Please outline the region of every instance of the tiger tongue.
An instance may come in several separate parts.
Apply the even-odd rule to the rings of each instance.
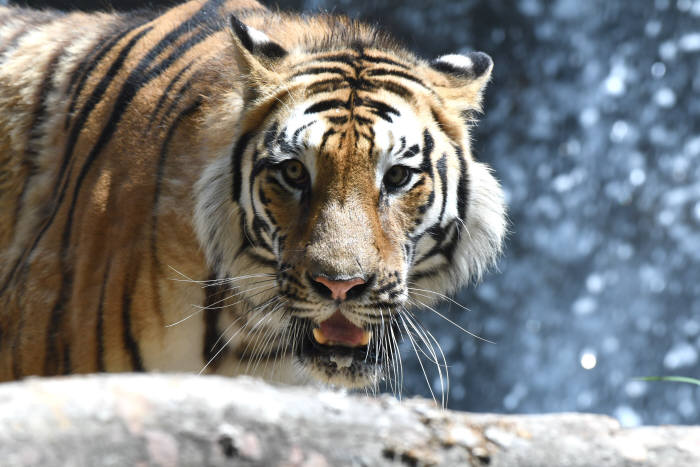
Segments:
[[[366,345],[365,335],[368,334],[363,329],[355,325],[342,315],[341,311],[336,311],[330,318],[320,323],[320,331],[326,340],[335,344],[351,347]]]

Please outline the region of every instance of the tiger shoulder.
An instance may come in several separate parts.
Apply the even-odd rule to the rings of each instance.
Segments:
[[[35,375],[157,370],[256,375],[293,383],[314,380],[351,387],[372,387],[383,381],[400,384],[399,342],[404,338],[428,347],[434,345],[419,320],[421,310],[483,274],[499,255],[506,227],[502,190],[488,166],[472,157],[470,128],[481,107],[483,90],[490,77],[492,62],[486,53],[448,54],[429,61],[415,56],[377,28],[337,15],[306,16],[271,11],[254,1],[193,0],[167,10],[126,13],[71,13],[0,7],[0,381]]]

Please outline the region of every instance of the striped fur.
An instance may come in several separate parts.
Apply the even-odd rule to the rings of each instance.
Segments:
[[[163,12],[142,11],[124,15],[42,12],[0,6],[0,381],[26,376],[111,371],[204,371],[224,374],[253,373],[284,381],[302,381],[310,377],[351,386],[373,384],[389,360],[337,369],[299,353],[300,341],[308,337],[309,323],[319,323],[339,308],[356,325],[387,335],[393,318],[411,300],[410,286],[446,294],[481,274],[498,253],[505,228],[501,190],[487,168],[470,156],[468,115],[477,110],[492,65],[486,55],[445,56],[431,63],[418,59],[370,27],[336,16],[305,17],[271,12],[252,0],[194,0]],[[313,271],[340,277],[363,275],[373,279],[363,297],[339,304],[326,301],[308,277]],[[307,190],[289,186],[280,170],[290,158],[302,162],[310,177]],[[383,184],[388,170],[396,164],[409,169],[411,182],[393,191]],[[376,351],[387,352],[379,337]]]

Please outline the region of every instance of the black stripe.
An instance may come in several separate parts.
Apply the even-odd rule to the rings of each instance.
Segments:
[[[405,136],[401,136],[400,139],[400,145],[399,149],[393,154],[400,154],[404,151],[405,147],[406,149],[407,141]],[[393,144],[392,146],[392,152],[393,150]]]
[[[375,87],[383,89],[404,99],[409,99],[413,98],[413,92],[407,88],[403,86],[396,83],[389,81],[383,80],[381,81],[375,81],[372,83]]]
[[[205,330],[203,343],[202,354],[205,363],[209,363],[210,368],[215,369],[228,350],[221,351],[215,359],[217,349],[214,347],[219,338],[218,321],[220,308],[215,308],[215,304],[223,298],[227,288],[223,286],[215,285],[205,287],[204,316]],[[208,279],[212,281],[218,278],[212,273]]]
[[[415,144],[407,149],[404,153],[399,156],[400,159],[405,159],[413,157],[419,153],[420,152],[420,148],[418,144]],[[402,137],[402,147],[406,146],[405,145],[405,138]]]
[[[12,357],[12,369],[13,379],[18,380],[23,376],[22,366],[23,358],[23,349],[21,344],[22,334],[24,330],[25,320],[24,309],[20,307],[19,320],[17,324],[17,328],[14,333],[11,349]]]
[[[469,197],[470,197],[468,185],[469,180],[469,176],[465,159],[462,150],[457,145],[455,148],[460,165],[459,170],[460,172],[457,187],[457,195],[458,215],[460,220],[466,223],[467,208]]]
[[[165,164],[168,156],[168,148],[176,129],[183,120],[198,110],[201,105],[201,100],[198,98],[178,115],[170,126],[161,146],[161,150],[156,167],[156,175],[154,185],[154,196],[152,204],[150,241],[151,251],[151,259],[153,267],[159,270],[161,265],[158,256],[157,240],[158,218],[158,208],[165,168]],[[159,304],[160,301],[157,289],[154,295]],[[162,310],[158,306],[157,312],[162,318]]]
[[[388,76],[393,76],[402,78],[416,83],[427,89],[427,87],[422,80],[410,74],[401,71],[385,69],[372,69],[367,71],[367,76],[371,77]]]
[[[330,99],[315,103],[310,106],[305,110],[304,114],[309,114],[318,113],[337,108],[341,107],[343,108],[347,108],[347,102],[337,99]]]
[[[316,123],[317,119],[307,123],[301,126],[294,131],[292,139],[292,145],[298,148],[300,147],[299,141],[298,140],[299,136],[303,130],[307,129],[307,128]]]
[[[337,133],[334,129],[330,128],[329,128],[322,136],[321,142],[319,146],[319,150],[324,148],[329,137]]]
[[[40,85],[36,100],[37,103],[33,112],[30,127],[29,135],[27,139],[24,165],[30,169],[24,180],[14,212],[14,221],[16,225],[24,205],[24,197],[30,181],[37,171],[36,157],[40,154],[35,145],[42,135],[39,127],[46,121],[47,106],[46,101],[50,92],[53,88],[53,82],[58,63],[65,51],[65,47],[61,47],[55,51],[46,68],[44,77]]]
[[[299,65],[306,65],[311,63],[326,62],[339,62],[354,67],[357,60],[358,60],[359,56],[347,53],[335,53],[333,54],[314,57],[313,59],[305,62]]]
[[[378,101],[370,99],[362,99],[361,106],[370,108],[370,112],[389,122],[389,123],[393,123],[393,118],[392,120],[391,114],[398,116],[400,116],[400,112],[393,107],[385,103]]]
[[[63,349],[62,372],[63,375],[68,375],[72,373],[71,355],[70,350],[70,342],[66,342]]]
[[[276,139],[278,135],[279,122],[275,121],[266,131],[265,129],[264,135],[263,144],[266,150],[270,153],[274,150],[272,146]]]
[[[165,103],[165,102],[170,96],[170,92],[172,89],[182,77],[192,66],[196,60],[193,60],[184,67],[171,79],[169,83],[165,89],[162,93],[154,109],[151,113],[149,120],[148,127],[148,131],[151,128],[158,114]],[[179,99],[182,95],[182,89],[176,98]],[[169,113],[166,112],[163,118]]]
[[[419,168],[428,175],[432,179],[433,175],[432,170],[432,166],[431,155],[434,148],[434,141],[431,135],[426,128],[423,133],[424,144],[422,149],[423,155],[423,160]]]
[[[447,195],[447,168],[446,163],[447,157],[444,153],[437,162],[436,167],[441,182],[442,198],[441,209],[439,218],[441,224],[445,211],[446,207]]]
[[[307,69],[297,72],[291,76],[292,79],[300,76],[309,75],[314,75],[328,73],[346,75],[348,71],[338,67],[312,67]]]
[[[67,300],[72,282],[70,275],[63,269],[61,277],[61,287],[59,291],[58,297],[50,313],[48,325],[46,333],[47,337],[46,348],[44,363],[44,375],[49,376],[58,375],[62,364],[65,361],[59,360],[62,356],[58,344],[59,339],[63,341],[62,325],[65,312],[64,306]]]
[[[236,143],[232,152],[231,159],[232,192],[232,200],[235,202],[240,203],[242,179],[241,166],[242,164],[243,154],[251,139],[255,133],[251,131],[241,136]]]
[[[435,242],[434,246],[414,263],[416,267],[425,261],[439,254],[443,256],[448,263],[452,260],[459,238],[458,230],[460,230],[456,220],[448,225],[445,229],[442,229],[438,223],[429,228],[428,232]]]
[[[122,333],[122,340],[131,361],[131,370],[139,372],[145,371],[138,343],[134,337],[132,329],[131,313],[132,297],[132,293],[135,286],[136,278],[131,276],[131,274],[135,276],[138,274],[138,268],[133,273],[129,273],[127,273],[125,290],[122,299],[122,322],[123,326]]]
[[[311,97],[317,94],[345,89],[350,86],[347,79],[343,78],[331,78],[318,81],[308,85],[305,90],[306,96]]]
[[[407,69],[411,68],[407,65],[391,59],[385,57],[381,57],[369,55],[363,52],[361,59],[368,62],[375,63],[381,63],[393,65],[402,68]]]
[[[94,58],[88,61],[87,59],[80,64],[72,74],[70,79],[69,92],[75,85],[75,89],[71,96],[71,98],[64,124],[64,129],[69,129],[71,118],[75,110],[78,99],[88,79],[91,75],[94,69],[107,54],[128,34],[145,23],[143,22],[129,26],[113,37],[104,45],[100,44],[101,49]],[[107,77],[113,78],[113,75],[106,74]]]
[[[105,372],[106,368],[104,358],[105,353],[104,350],[104,303],[111,264],[111,257],[110,257],[105,267],[105,271],[103,276],[97,312],[96,333],[96,366],[98,372]]]
[[[172,113],[176,107],[180,104],[181,100],[187,96],[187,93],[199,75],[195,72],[183,85],[178,91],[175,97],[164,112],[159,122],[159,126],[163,126],[166,120]]]

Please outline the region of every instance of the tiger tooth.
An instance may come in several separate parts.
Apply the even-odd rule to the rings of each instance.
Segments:
[[[360,342],[360,346],[364,346],[368,345],[370,340],[372,336],[372,332],[370,331],[365,331],[362,336],[362,340]]]
[[[312,331],[314,339],[320,344],[323,345],[327,344],[329,342],[328,340],[319,328],[314,328]]]

